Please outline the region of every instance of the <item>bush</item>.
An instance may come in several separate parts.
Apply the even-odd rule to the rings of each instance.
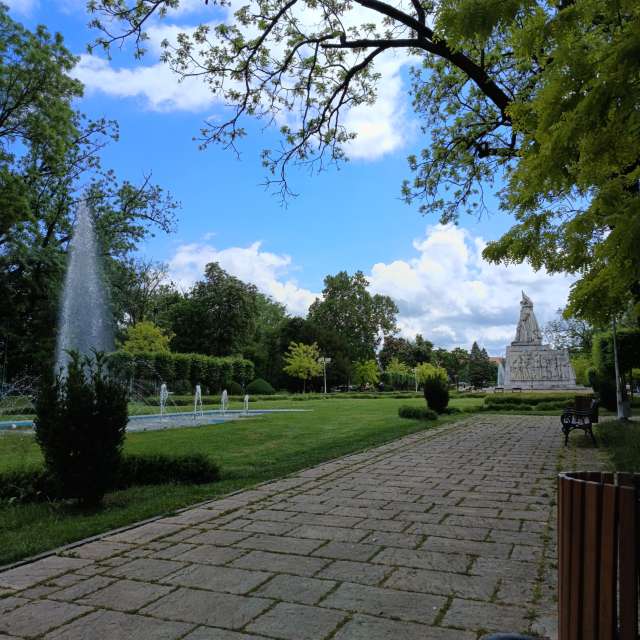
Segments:
[[[444,414],[451,415],[463,413],[464,412],[460,409],[456,407],[451,407],[447,406],[443,412]]]
[[[124,488],[137,485],[164,484],[170,483],[181,484],[203,484],[217,481],[220,477],[219,467],[203,454],[195,454],[186,455],[152,454],[123,456],[118,471],[116,483],[117,488]]]
[[[247,386],[247,393],[254,395],[271,395],[275,394],[275,390],[270,383],[265,380],[261,378],[257,378],[251,382]]]
[[[226,387],[227,391],[230,396],[239,396],[243,395],[243,390],[240,384],[234,381],[230,381]]]
[[[14,504],[19,503],[34,502],[48,500],[55,497],[52,492],[52,479],[44,469],[22,469],[18,470],[5,471],[0,476],[0,501],[7,501]]]
[[[191,386],[191,382],[187,379],[179,379],[174,381],[171,388],[172,391],[177,394],[188,394],[196,392]]]
[[[0,415],[10,416],[17,415],[31,415],[35,414],[35,409],[30,406],[24,406],[20,407],[0,408]]]
[[[398,410],[399,417],[403,418],[419,420],[438,420],[438,414],[434,411],[425,407],[405,406],[401,406]]]
[[[423,385],[424,396],[429,408],[439,413],[444,413],[449,401],[448,378],[447,374],[445,370],[427,363],[417,366],[417,375],[418,379]]]
[[[45,381],[36,402],[35,437],[42,450],[45,462],[45,470],[52,478],[57,494],[63,497],[77,499],[82,505],[95,506],[101,502],[105,492],[113,485],[116,472],[121,460],[121,452],[128,420],[126,385],[104,373],[104,355],[96,353],[95,360],[80,357],[77,353],[72,353],[65,377],[59,376],[53,381]]]

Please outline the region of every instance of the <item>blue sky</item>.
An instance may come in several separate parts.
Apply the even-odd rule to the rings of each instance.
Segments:
[[[360,269],[371,279],[371,290],[393,296],[400,308],[399,323],[404,336],[419,332],[441,346],[469,346],[476,339],[493,354],[500,354],[515,332],[521,288],[533,298],[539,319],[544,324],[566,301],[569,278],[533,272],[527,265],[505,268],[485,264],[480,256],[483,244],[505,232],[512,220],[497,210],[480,221],[463,215],[459,227],[441,227],[434,218],[426,218],[399,199],[401,180],[409,175],[406,156],[419,150],[423,140],[411,109],[407,79],[408,61],[395,57],[381,62],[383,77],[377,105],[349,115],[352,127],[360,135],[349,149],[350,163],[313,177],[293,171],[291,184],[301,194],[285,207],[261,185],[264,175],[258,152],[277,138],[273,132],[262,132],[258,124],[250,126],[240,160],[217,146],[201,152],[193,140],[205,118],[216,114],[219,108],[203,85],[180,85],[157,57],[158,43],[167,33],[192,27],[200,21],[224,18],[219,9],[203,8],[201,0],[183,0],[183,9],[160,23],[152,24],[148,55],[136,62],[128,51],[116,52],[111,60],[86,54],[86,45],[95,35],[88,28],[84,0],[9,0],[12,15],[31,28],[40,22],[63,34],[68,47],[82,58],[75,73],[86,85],[86,94],[77,106],[91,117],[107,116],[120,122],[120,141],[104,151],[104,162],[122,178],[138,181],[147,172],[182,203],[176,234],[155,236],[140,249],[145,256],[168,263],[174,280],[185,288],[202,273],[206,261],[218,260],[227,270],[258,285],[265,292],[286,304],[292,313],[302,314],[320,290],[325,274]]]

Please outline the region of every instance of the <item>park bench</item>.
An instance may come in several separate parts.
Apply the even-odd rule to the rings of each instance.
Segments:
[[[585,434],[590,436],[594,445],[598,446],[592,428],[593,424],[598,423],[599,419],[598,411],[599,405],[598,400],[585,397],[577,396],[574,405],[565,408],[561,416],[562,431],[565,437],[565,446],[567,446],[570,433],[576,429],[582,430]]]

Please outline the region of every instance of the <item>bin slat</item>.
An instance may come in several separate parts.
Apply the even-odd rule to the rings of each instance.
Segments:
[[[602,493],[603,485],[587,482],[585,486],[584,505],[584,553],[583,557],[584,569],[584,577],[582,581],[582,640],[598,640],[599,618],[599,579],[600,555],[600,524],[602,520]]]
[[[582,640],[582,594],[584,531],[582,526],[584,519],[584,490],[585,482],[570,482],[571,510],[571,536],[570,553],[571,559],[570,570],[569,625],[569,640]]]
[[[616,635],[617,603],[616,591],[617,587],[617,555],[616,551],[617,533],[617,487],[611,484],[603,484],[602,502],[600,573],[599,638],[599,640],[612,640]]]
[[[620,640],[637,640],[638,626],[638,584],[636,572],[637,568],[637,546],[636,497],[632,478],[629,473],[625,479],[626,486],[619,487],[619,506],[620,572]]]

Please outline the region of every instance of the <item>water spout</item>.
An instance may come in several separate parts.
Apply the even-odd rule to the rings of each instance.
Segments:
[[[85,203],[81,203],[78,209],[77,218],[72,238],[69,245],[68,262],[64,285],[56,350],[56,371],[65,371],[69,361],[68,351],[74,350],[87,357],[94,351],[112,351],[114,345],[111,318],[98,252],[94,226],[91,213]]]

